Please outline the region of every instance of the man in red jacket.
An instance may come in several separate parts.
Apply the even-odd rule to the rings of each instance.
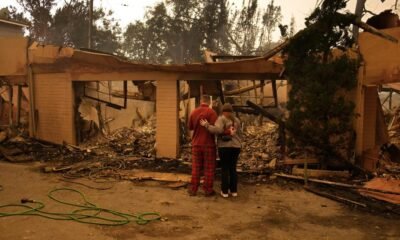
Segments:
[[[203,188],[206,196],[211,196],[215,194],[213,188],[216,160],[216,152],[215,137],[205,128],[200,125],[200,119],[207,119],[208,122],[213,125],[217,118],[217,114],[209,106],[211,101],[210,96],[203,95],[201,99],[201,105],[191,113],[189,121],[189,130],[193,130],[192,139],[192,173],[191,186],[188,191],[191,196],[196,195],[199,186],[200,180],[201,169],[204,168],[204,181]]]

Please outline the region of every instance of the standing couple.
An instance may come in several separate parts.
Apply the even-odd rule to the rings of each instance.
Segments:
[[[233,197],[237,197],[237,176],[236,167],[241,147],[241,128],[239,119],[233,116],[233,107],[229,104],[224,104],[222,111],[222,115],[218,117],[214,110],[209,107],[211,100],[210,96],[202,96],[200,106],[194,110],[190,116],[189,123],[189,130],[193,131],[192,138],[192,174],[191,185],[188,191],[191,196],[195,196],[199,188],[201,171],[203,168],[204,174],[204,179],[203,188],[206,196],[212,196],[216,194],[213,188],[213,184],[216,165],[216,153],[215,134],[217,137],[217,142],[218,152],[221,163],[221,196],[225,198],[229,196],[229,192]]]

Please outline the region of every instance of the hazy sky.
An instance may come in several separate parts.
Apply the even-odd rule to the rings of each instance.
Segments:
[[[126,27],[129,23],[143,18],[147,7],[154,5],[154,3],[162,1],[163,0],[94,0],[95,7],[102,7],[106,9],[111,9],[114,13],[115,18],[120,21],[122,28]],[[282,20],[283,24],[289,24],[292,16],[295,18],[296,26],[296,30],[302,29],[304,26],[304,18],[310,14],[315,7],[317,0],[275,0],[275,4],[281,6],[283,18]],[[373,12],[379,12],[386,9],[393,8],[395,0],[386,0],[385,3],[381,3],[381,0],[367,0],[367,9]],[[14,0],[0,0],[0,8],[11,5],[19,7],[18,3]],[[348,6],[348,10],[354,12],[356,0],[350,0]],[[270,2],[270,0],[259,0],[259,4],[266,4]],[[244,1],[242,0],[230,0],[238,5],[239,5]],[[63,4],[64,0],[57,0],[58,4]],[[279,36],[278,31],[275,36]]]

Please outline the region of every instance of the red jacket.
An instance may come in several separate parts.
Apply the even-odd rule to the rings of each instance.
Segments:
[[[215,146],[215,139],[214,135],[209,132],[206,128],[200,125],[200,121],[201,119],[205,119],[212,125],[214,124],[217,118],[217,115],[214,110],[212,110],[209,106],[205,104],[201,104],[200,107],[197,108],[191,113],[189,121],[189,129],[194,131],[193,132],[192,141],[192,146]]]

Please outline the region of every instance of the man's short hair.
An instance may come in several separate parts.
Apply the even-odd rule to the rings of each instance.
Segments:
[[[211,96],[209,95],[202,95],[201,100],[202,103],[210,104],[211,102]]]

